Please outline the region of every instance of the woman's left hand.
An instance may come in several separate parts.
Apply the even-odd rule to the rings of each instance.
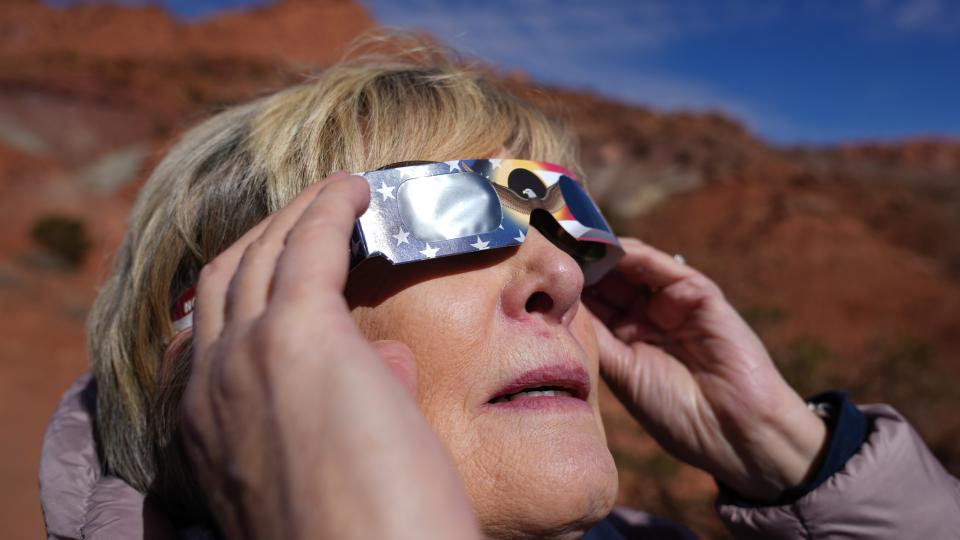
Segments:
[[[633,238],[622,238],[626,255],[614,271],[584,293],[584,302],[592,311],[598,338],[601,372],[613,391],[653,437],[671,454],[708,472],[745,497],[760,501],[773,501],[785,490],[802,483],[814,471],[828,435],[825,425],[779,374],[763,344],[711,280],[692,268]]]

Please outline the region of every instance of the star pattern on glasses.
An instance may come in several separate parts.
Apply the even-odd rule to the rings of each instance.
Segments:
[[[435,257],[440,248],[432,247],[428,244],[430,243],[426,243],[425,249],[418,251],[422,254],[427,258],[431,259]]]
[[[476,238],[476,242],[469,246],[473,247],[478,250],[484,250],[489,249],[489,241],[483,241],[478,235]]]
[[[395,199],[393,192],[395,188],[394,186],[387,186],[385,182],[381,182],[381,187],[375,190],[383,196],[382,200],[385,201],[388,199]]]
[[[401,213],[401,185],[408,180],[433,176],[465,172],[479,174],[490,180],[499,164],[499,160],[476,160],[417,164],[401,168],[389,168],[364,174],[373,192],[381,196],[372,198],[369,209],[360,220],[362,226],[357,232],[358,247],[351,241],[352,265],[370,256],[381,255],[396,264],[436,258],[455,254],[482,251],[521,244],[526,240],[529,223],[517,221],[517,216],[504,212],[493,230],[487,231],[474,230],[469,236],[454,238],[419,238],[416,230],[406,229]],[[537,170],[542,180],[556,176],[551,185],[559,179],[560,172]],[[369,225],[364,223],[364,219],[369,220]]]
[[[409,244],[408,238],[410,233],[406,231],[405,232],[401,225],[398,229],[398,233],[392,236],[396,241],[396,246],[398,247],[402,244],[406,243]]]

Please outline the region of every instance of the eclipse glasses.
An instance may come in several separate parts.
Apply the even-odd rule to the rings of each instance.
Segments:
[[[622,247],[596,205],[573,174],[561,166],[543,162],[512,159],[475,159],[441,162],[407,162],[360,174],[371,186],[371,199],[368,210],[356,221],[350,245],[350,270],[372,257],[382,257],[394,264],[404,264],[436,258],[520,245],[525,241],[529,227],[533,226],[555,245],[576,260],[583,272],[586,286],[598,282],[624,255]],[[174,330],[178,331],[191,327],[195,290],[191,288],[178,298],[171,312]]]
[[[351,270],[368,258],[379,256],[396,265],[522,244],[531,225],[579,263],[588,286],[595,283],[614,266],[624,253],[618,240],[579,180],[567,169],[550,163],[513,159],[474,159],[442,162],[416,162],[400,164],[360,174],[371,186],[371,202],[366,212],[357,220],[351,241]]]

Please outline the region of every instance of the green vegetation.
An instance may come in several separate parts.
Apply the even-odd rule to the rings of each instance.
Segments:
[[[824,365],[834,357],[825,344],[816,338],[810,337],[803,337],[790,342],[784,350],[773,352],[774,360],[784,377],[801,396],[808,396],[824,390],[833,385],[825,385],[826,379],[823,372]]]
[[[749,305],[738,309],[739,313],[751,327],[758,329],[764,326],[779,323],[786,319],[786,314],[779,306],[769,305]]]
[[[946,468],[955,475],[960,474],[960,418],[956,415],[960,402],[960,391],[954,378],[946,373],[944,367],[937,365],[937,351],[933,344],[914,336],[885,336],[875,340],[861,374],[851,374],[845,385],[850,391],[855,401],[859,403],[881,402],[890,404],[907,417]]]

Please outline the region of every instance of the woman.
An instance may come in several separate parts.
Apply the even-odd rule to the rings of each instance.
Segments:
[[[228,538],[480,538],[579,538],[649,538],[655,527],[613,507],[618,481],[599,415],[596,389],[602,375],[638,421],[673,455],[714,475],[723,486],[719,512],[739,537],[933,537],[958,529],[959,488],[900,417],[889,408],[854,409],[837,394],[822,398],[812,409],[783,381],[759,340],[709,279],[680,261],[634,239],[621,239],[623,258],[597,283],[585,291],[587,263],[549,219],[519,232],[515,246],[487,250],[478,235],[476,253],[396,265],[375,256],[348,272],[354,223],[373,201],[400,195],[343,172],[470,158],[524,158],[576,168],[573,139],[539,111],[470,70],[429,54],[415,61],[360,60],[331,68],[314,80],[219,114],[187,133],[158,167],[140,194],[119,258],[91,313],[90,338],[96,383],[98,451],[106,480],[122,486],[105,497],[98,481],[84,502],[85,532],[143,530],[146,537],[216,527]],[[52,464],[62,455],[63,414],[55,417],[43,455],[44,505],[49,534],[70,535],[49,526],[65,514]],[[191,304],[196,306],[192,329],[177,331],[172,325]],[[922,507],[926,520],[906,516],[922,510],[917,498],[903,496],[902,489],[936,498]],[[148,495],[146,503],[122,485]],[[530,200],[543,194],[515,190]],[[64,407],[80,408],[75,396]]]

